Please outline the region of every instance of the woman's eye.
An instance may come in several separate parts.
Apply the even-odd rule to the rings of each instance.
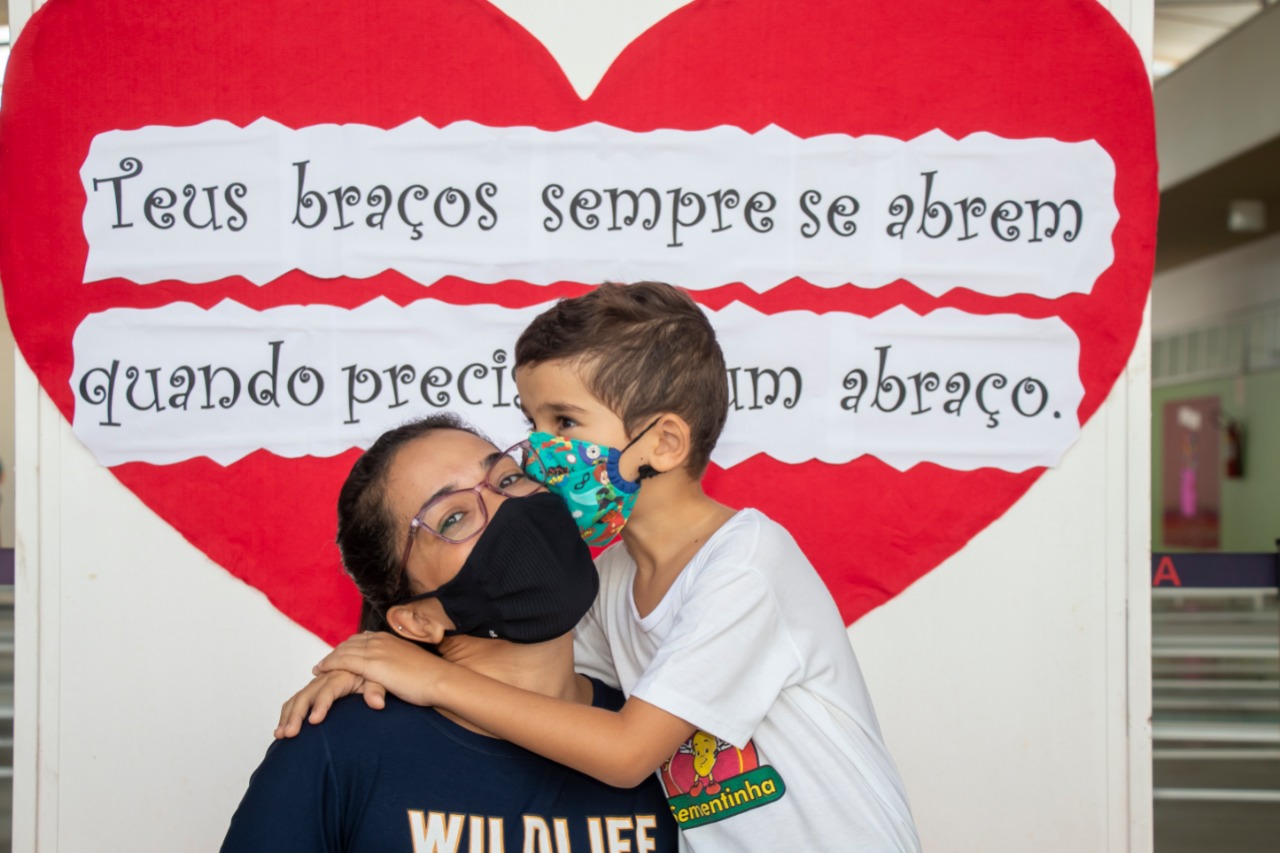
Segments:
[[[459,510],[447,514],[440,520],[437,532],[443,534],[447,534],[451,528],[455,528],[462,523],[466,516],[464,511]]]
[[[513,487],[529,478],[524,473],[519,471],[513,471],[502,476],[498,484],[499,488],[505,489]]]

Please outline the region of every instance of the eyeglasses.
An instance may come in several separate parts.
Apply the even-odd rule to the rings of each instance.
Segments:
[[[487,526],[490,517],[481,492],[486,488],[504,497],[515,498],[528,496],[542,489],[543,485],[524,472],[523,463],[531,450],[527,439],[490,458],[492,463],[485,478],[471,488],[455,490],[435,496],[425,504],[411,520],[401,563],[402,568],[406,568],[416,532],[421,529],[448,543],[461,544],[479,535]]]

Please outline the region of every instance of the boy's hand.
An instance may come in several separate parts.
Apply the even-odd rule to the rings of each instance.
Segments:
[[[360,692],[371,709],[380,710],[385,706],[385,687],[347,671],[332,671],[316,677],[305,687],[283,704],[274,737],[278,739],[295,736],[300,731],[303,720],[307,720],[314,725],[322,722],[335,700],[352,693]]]
[[[336,647],[312,670],[321,679],[327,675],[342,672],[360,677],[375,684],[407,702],[422,706],[436,705],[434,688],[436,680],[451,664],[416,645],[386,632],[365,632],[353,636]]]

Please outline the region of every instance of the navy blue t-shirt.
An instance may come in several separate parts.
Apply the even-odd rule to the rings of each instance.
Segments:
[[[470,732],[431,709],[410,705],[388,695],[385,710],[370,710],[358,695],[336,702],[322,725],[305,725],[298,736],[272,743],[231,822],[221,853],[286,853],[290,851],[362,853],[437,851],[444,853],[543,851],[547,853],[603,853],[626,850],[639,853],[677,850],[677,831],[655,776],[633,789],[614,788],[506,742]],[[622,693],[594,681],[594,706],[617,710],[623,703]]]

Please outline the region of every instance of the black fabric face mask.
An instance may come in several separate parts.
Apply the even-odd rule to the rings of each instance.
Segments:
[[[523,643],[546,642],[571,631],[591,607],[599,588],[599,579],[591,555],[563,501],[553,494],[542,492],[525,497],[508,499],[499,506],[456,576],[434,591],[415,595],[398,603],[402,604],[437,597],[456,629],[446,632]]]

